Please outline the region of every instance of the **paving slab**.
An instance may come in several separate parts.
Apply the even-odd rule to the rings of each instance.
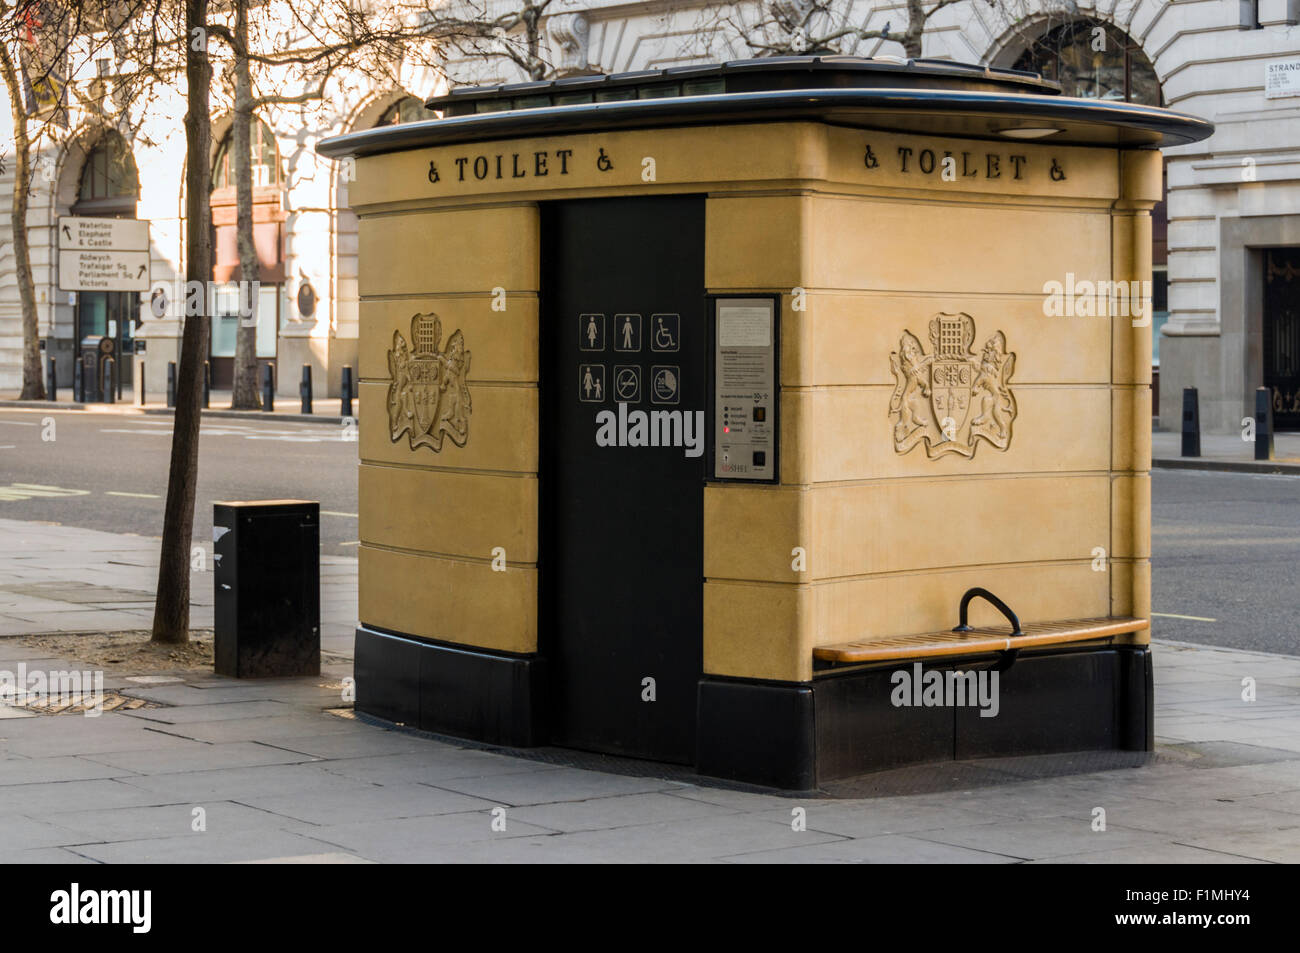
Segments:
[[[404,781],[446,785],[445,782],[458,779],[479,779],[499,774],[534,774],[561,769],[557,766],[470,749],[455,748],[433,741],[427,751],[415,758],[402,755],[391,755],[334,760],[322,762],[322,769],[334,775],[382,784]]]
[[[552,833],[547,829],[505,817],[506,830],[494,830],[493,824],[499,821],[490,808],[462,813],[398,818],[318,827],[312,832],[313,837],[335,845],[357,855],[381,862],[398,863],[429,860],[436,862],[442,852],[463,844],[484,840],[497,840]]]
[[[77,854],[97,862],[125,864],[140,863],[228,863],[271,859],[286,856],[308,856],[330,851],[330,846],[310,837],[285,831],[265,830],[245,830],[234,832],[219,832],[209,831],[198,837],[186,836],[138,839],[108,843],[79,845],[68,848]]]
[[[567,801],[560,801],[515,808],[509,812],[509,816],[550,830],[568,833],[622,827],[630,827],[698,818],[717,817],[740,813],[734,809],[688,798],[676,797],[672,793],[656,791]]]
[[[1153,865],[1158,864],[1186,864],[1191,865],[1214,864],[1258,864],[1264,861],[1238,855],[1173,843],[1158,844],[1144,844],[1139,847],[1129,847],[1055,856],[1047,859],[1029,861],[1030,864],[1085,864],[1094,865],[1127,864]]]
[[[75,756],[60,756],[44,758],[25,758],[10,756],[0,762],[0,788],[12,785],[27,785],[61,781],[83,780],[132,776],[135,772]]]
[[[177,800],[200,802],[204,800],[234,800],[260,794],[280,794],[300,797],[306,800],[330,791],[363,789],[370,786],[365,782],[338,776],[323,770],[323,762],[305,762],[292,764],[276,764],[251,767],[228,768],[157,775],[140,775],[122,778],[123,782]]]
[[[23,815],[8,815],[3,818],[4,844],[7,849],[26,849],[63,846],[78,838],[75,832],[45,819],[37,819]]]
[[[396,731],[381,731],[365,726],[352,731],[336,731],[318,734],[287,734],[262,737],[262,743],[315,758],[330,760],[341,760],[390,755],[403,755],[414,758],[421,758],[427,753],[428,741]]]
[[[690,818],[658,823],[561,834],[546,843],[546,859],[561,862],[587,862],[680,863],[705,862],[746,853],[842,841],[841,837],[811,830],[796,832],[788,825],[776,825],[751,815],[730,814]]]
[[[9,736],[0,743],[0,748],[25,757],[40,758],[64,755],[80,755],[91,757],[120,752],[143,750],[169,750],[187,745],[187,740],[133,725],[119,726],[124,719],[101,726],[112,714],[106,713],[95,719],[76,714],[56,716],[32,715],[42,721],[58,721],[57,728],[41,724],[32,725],[30,730],[24,731],[14,726],[7,726],[0,733]]]
[[[0,849],[0,866],[24,864],[43,865],[90,865],[98,862],[62,847],[15,849]]]
[[[324,826],[335,826],[364,821],[489,811],[497,805],[490,801],[415,783],[398,784],[326,791],[307,798],[297,795],[248,795],[238,798],[240,802],[287,818]]]
[[[156,749],[134,750],[87,755],[87,759],[137,774],[160,775],[234,767],[250,767],[263,765],[300,763],[312,761],[311,757],[256,743],[242,741],[219,744],[192,742],[182,746],[170,746]]]
[[[1115,824],[1108,815],[1105,830],[1094,830],[1092,815],[1073,815],[1057,817],[1024,819],[1010,822],[954,827],[915,833],[912,837],[952,845],[991,852],[1027,860],[1041,859],[1093,850],[1140,847],[1162,842],[1161,838],[1148,832],[1128,829]]]
[[[328,715],[299,710],[279,717],[254,719],[245,718],[178,724],[154,723],[157,730],[188,739],[213,743],[241,741],[257,741],[275,746],[280,738],[299,737],[308,734],[329,734],[350,735],[366,729],[354,722],[350,722]]]
[[[36,812],[46,815],[61,811],[85,810],[93,807],[108,808],[128,806],[144,806],[162,803],[169,799],[165,796],[123,783],[116,779],[93,779],[0,786],[0,815],[29,814]],[[6,830],[6,823],[0,820],[0,831]]]
[[[1295,864],[1300,856],[1300,823],[1285,828],[1251,833],[1229,832],[1199,833],[1194,836],[1180,838],[1179,843],[1274,863]]]
[[[878,798],[867,802],[814,799],[792,802],[790,806],[754,814],[758,818],[789,827],[792,822],[794,809],[802,810],[802,822],[811,830],[853,838],[876,837],[887,834],[901,834],[993,823],[1005,820],[1002,816],[942,805],[913,803],[911,798]]]
[[[560,767],[540,771],[500,773],[477,777],[446,778],[428,782],[446,789],[487,799],[503,805],[517,806],[543,804],[561,801],[581,801],[618,795],[640,794],[646,792],[679,790],[683,784],[656,778],[632,777]]]
[[[884,835],[876,837],[846,840],[724,855],[721,859],[731,863],[841,863],[874,864],[923,863],[950,864],[1009,864],[1019,862],[1019,858],[985,850],[977,850],[924,840],[908,835]]]
[[[283,702],[276,700],[259,700],[257,701],[231,702],[220,704],[205,704],[151,709],[147,708],[123,713],[126,717],[172,725],[183,725],[231,720],[273,718],[277,716],[294,714],[294,710]]]
[[[297,829],[301,832],[312,826],[281,815],[231,801],[204,801],[200,803],[186,802],[145,806],[127,806],[68,812],[57,812],[46,815],[50,823],[64,829],[65,840],[57,842],[62,846],[91,843],[161,838],[192,837],[200,840],[210,833]]]

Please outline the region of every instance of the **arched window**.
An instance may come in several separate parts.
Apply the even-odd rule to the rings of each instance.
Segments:
[[[252,160],[252,178],[254,187],[277,186],[281,184],[280,166],[274,136],[270,128],[264,122],[254,119],[250,124],[250,148]],[[230,154],[233,138],[233,128],[226,132],[218,147],[213,165],[212,186],[213,190],[236,187],[235,173]]]
[[[139,193],[138,173],[131,153],[118,133],[107,133],[86,158],[81,174],[75,211],[79,213],[118,214],[134,215]]]
[[[1151,64],[1139,46],[1122,31],[1111,25],[1093,19],[1079,19],[1067,22],[1049,30],[1032,43],[1013,64],[1015,69],[1037,72],[1061,85],[1066,96],[1131,102],[1156,106],[1163,105],[1159,81]]]
[[[407,123],[424,120],[437,119],[437,113],[424,107],[422,100],[412,96],[406,96],[386,109],[376,124],[377,127]]]

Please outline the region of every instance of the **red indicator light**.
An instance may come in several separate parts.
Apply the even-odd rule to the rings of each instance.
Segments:
[[[724,433],[728,433],[730,432],[730,428],[728,426],[724,426]]]

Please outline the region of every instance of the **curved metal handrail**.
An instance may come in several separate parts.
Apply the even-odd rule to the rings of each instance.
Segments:
[[[1002,613],[1012,626],[1012,637],[1024,635],[1017,615],[1007,604],[988,590],[978,587],[974,587],[966,591],[962,597],[959,610],[959,625],[951,631],[958,632],[972,631],[972,627],[968,623],[968,608],[971,601],[977,597],[982,598],[990,603]]]

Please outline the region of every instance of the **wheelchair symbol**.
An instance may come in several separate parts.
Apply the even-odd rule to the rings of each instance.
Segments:
[[[680,341],[679,334],[679,326],[680,316],[676,314],[652,314],[652,337],[651,346],[653,351],[660,352],[675,352],[679,350]]]

